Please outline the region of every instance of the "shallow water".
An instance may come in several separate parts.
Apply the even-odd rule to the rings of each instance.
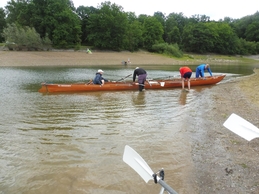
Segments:
[[[45,95],[38,92],[41,82],[65,83],[70,82],[84,82],[92,78],[97,69],[73,67],[14,67],[12,68],[0,68],[0,99],[1,103],[0,122],[0,193],[115,193],[159,193],[160,187],[151,181],[147,184],[126,164],[122,160],[124,146],[129,145],[141,155],[155,172],[164,167],[166,175],[165,179],[168,184],[176,190],[191,191],[192,185],[186,176],[191,169],[191,160],[189,139],[184,132],[188,126],[185,116],[191,107],[199,105],[199,96],[216,86],[196,87],[187,93],[180,89],[160,90],[148,90],[144,92],[133,91],[113,92],[101,92]],[[113,80],[117,80],[132,73],[132,68],[111,68],[99,67],[105,69],[104,77]],[[179,75],[177,71],[159,70],[149,67],[148,76],[154,78]],[[244,72],[236,72],[236,67],[234,72],[220,70],[214,74],[226,73],[227,77],[223,80],[221,84]],[[245,74],[251,73],[251,68],[246,68]]]

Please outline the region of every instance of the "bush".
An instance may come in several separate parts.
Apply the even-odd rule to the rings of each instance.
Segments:
[[[6,45],[9,50],[43,50],[44,46],[46,45],[48,50],[51,44],[51,41],[46,37],[42,40],[39,34],[38,34],[34,28],[26,27],[20,27],[13,23],[14,24],[8,24],[7,28],[4,28],[3,32],[3,36],[5,39]]]
[[[172,56],[179,58],[181,58],[183,55],[182,50],[181,52],[177,44],[172,45],[167,43],[159,43],[161,44],[156,44],[152,46],[152,51],[157,53],[164,54]]]

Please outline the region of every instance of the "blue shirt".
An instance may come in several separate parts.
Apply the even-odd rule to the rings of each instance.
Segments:
[[[207,70],[210,74],[212,77],[212,73],[209,67],[206,69],[205,70],[206,64],[203,64],[199,65],[196,69],[196,78],[200,76],[199,75],[202,77],[204,77],[204,71]]]

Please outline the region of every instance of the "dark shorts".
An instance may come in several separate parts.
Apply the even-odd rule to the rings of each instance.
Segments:
[[[192,74],[192,72],[188,72],[183,75],[183,76],[186,80],[186,78],[190,78]]]

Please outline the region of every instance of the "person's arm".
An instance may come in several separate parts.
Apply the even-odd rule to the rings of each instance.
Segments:
[[[209,67],[208,70],[208,71],[212,77],[212,73]]]
[[[135,69],[133,76],[133,82],[135,82],[136,76],[136,71]]]
[[[108,80],[103,77],[101,78],[106,82],[108,82]]]

